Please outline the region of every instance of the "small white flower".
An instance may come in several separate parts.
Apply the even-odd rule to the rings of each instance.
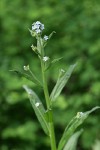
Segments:
[[[36,25],[36,24],[32,26],[32,30],[39,29],[40,25]]]
[[[40,24],[42,25],[40,26],[41,30],[44,30],[44,24]]]
[[[38,102],[34,105],[37,107],[41,104]]]
[[[49,39],[48,36],[45,35],[44,38],[45,42],[46,41]]]
[[[40,21],[36,21],[36,22],[32,24],[32,30],[38,34],[39,33],[41,33],[44,28],[44,23],[43,25]]]
[[[47,56],[43,57],[43,61],[45,61],[45,62],[49,60],[49,58],[50,57]]]
[[[41,33],[41,30],[39,29],[34,30],[37,32],[35,33]]]
[[[76,118],[81,118],[82,117],[84,113],[82,112],[78,112]]]
[[[38,25],[42,23],[40,21],[35,21],[37,22],[34,24]]]

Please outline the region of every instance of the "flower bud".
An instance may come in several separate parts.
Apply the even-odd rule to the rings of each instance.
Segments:
[[[50,38],[49,37],[45,35],[43,39],[46,41]]]
[[[32,48],[33,51],[36,51],[37,49],[37,47],[32,44],[31,48]]]
[[[28,71],[29,69],[29,65],[23,67],[25,71]]]
[[[41,104],[38,102],[34,105],[37,107]]]
[[[81,118],[82,117],[84,113],[82,112],[78,112],[76,118]]]
[[[44,56],[43,59],[44,62],[48,61],[50,58],[48,56]]]

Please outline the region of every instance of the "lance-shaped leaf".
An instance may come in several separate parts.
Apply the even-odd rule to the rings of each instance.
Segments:
[[[63,57],[58,58],[54,59],[51,63],[53,64],[61,60]]]
[[[48,136],[49,134],[49,130],[48,123],[45,117],[45,114],[46,112],[42,103],[38,97],[35,92],[26,86],[25,85],[23,86],[26,91],[28,94],[30,100],[30,104],[31,103],[37,117],[44,131]]]
[[[82,132],[83,132],[82,128],[81,130],[76,132],[70,137],[68,141],[65,145],[65,146],[63,150],[77,150],[77,145],[78,139]]]
[[[96,140],[92,147],[92,150],[100,150],[100,140]]]
[[[85,112],[86,113],[78,112],[77,114],[70,122],[65,129],[65,130],[60,141],[58,146],[58,150],[62,150],[64,147],[69,138],[70,138],[78,126],[82,124],[84,121],[89,115],[91,113],[97,109],[100,108],[98,105],[97,107],[95,107],[89,111]]]
[[[54,31],[49,35],[49,40],[53,35],[55,33],[57,32]]]
[[[15,70],[9,70],[15,73],[20,77],[23,77],[31,81],[39,86],[43,87],[42,86],[42,85],[40,81],[38,80],[34,74],[30,75],[32,74],[25,73],[21,71]]]
[[[49,63],[48,61],[47,64],[45,68],[45,72],[46,71],[56,63],[62,59],[62,57],[60,58],[58,58],[51,61],[49,59]]]
[[[72,65],[71,65],[68,70],[69,71],[67,71],[62,74],[62,69],[61,71],[58,78],[57,82],[50,96],[51,101],[54,101],[60,94],[62,90],[66,84],[71,75],[73,71],[76,66],[76,64]]]

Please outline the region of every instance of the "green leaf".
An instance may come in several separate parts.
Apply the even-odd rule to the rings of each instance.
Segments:
[[[89,111],[85,112],[86,113],[78,112],[77,114],[70,122],[65,129],[65,130],[60,141],[58,146],[58,150],[62,150],[68,140],[72,135],[78,126],[82,124],[84,121],[89,115],[91,113],[97,109],[99,109],[100,107],[98,106],[96,107],[95,107]]]
[[[61,70],[56,84],[50,96],[51,101],[54,101],[60,94],[65,85],[70,77],[73,71],[76,66],[76,64],[72,65],[71,65],[68,70],[69,71],[64,72]]]
[[[20,77],[23,77],[29,80],[38,85],[42,87],[42,85],[38,79],[36,78],[34,74],[30,75],[32,74],[25,73],[21,71],[15,70],[9,70],[15,73]]]
[[[58,58],[51,61],[49,60],[47,65],[45,69],[46,72],[50,67],[51,67],[57,62],[61,60],[62,58],[63,57],[59,58]]]
[[[63,57],[59,57],[61,58],[54,59],[51,63],[53,64],[61,60]]]
[[[49,135],[49,131],[48,122],[46,121],[45,114],[46,112],[42,103],[34,91],[29,88],[25,85],[23,86],[26,91],[28,94],[30,100],[30,104],[31,103],[37,117],[44,131],[47,135]]]
[[[82,128],[81,130],[76,132],[70,137],[68,141],[65,145],[64,149],[62,150],[76,150],[77,144],[78,139],[82,132],[83,132]]]
[[[92,148],[94,150],[100,150],[100,140],[96,140]]]
[[[49,40],[53,35],[55,33],[57,32],[54,31],[49,35]]]

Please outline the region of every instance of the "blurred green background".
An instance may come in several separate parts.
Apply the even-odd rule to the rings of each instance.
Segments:
[[[30,34],[28,30],[33,22],[38,20],[42,22],[45,26],[44,34],[49,35],[52,31],[56,31],[56,33],[48,43],[46,49],[46,53],[50,58],[54,58],[63,57],[62,61],[57,63],[54,68],[53,66],[48,73],[49,83],[49,87],[50,91],[51,91],[56,82],[58,72],[60,68],[67,69],[69,65],[73,63],[78,62],[77,68],[75,70],[67,85],[64,89],[61,95],[55,103],[54,110],[55,115],[54,116],[56,132],[57,144],[66,125],[71,119],[79,111],[84,111],[89,110],[93,107],[100,105],[100,0],[41,0],[0,0],[0,33],[1,37],[0,42],[1,42],[0,55],[0,150],[45,150],[50,149],[49,144],[48,138],[44,134],[37,120],[30,104],[26,93],[22,87],[23,83],[31,87],[39,94],[40,98],[44,101],[43,91],[25,79],[22,79],[8,71],[14,69],[23,69],[23,66],[29,64],[31,68],[37,76],[40,74],[40,65],[38,60],[36,56],[32,51],[30,46],[33,44],[33,39]],[[100,111],[98,110],[90,115],[90,116],[81,127],[84,128],[84,132],[79,140],[78,146],[77,150],[97,150],[95,144],[100,142],[95,140],[100,140]]]

